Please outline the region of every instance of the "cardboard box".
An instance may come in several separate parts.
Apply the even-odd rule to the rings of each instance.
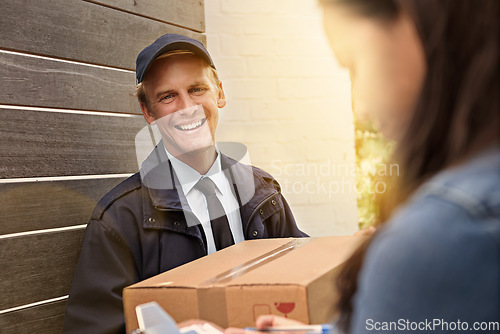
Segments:
[[[364,239],[364,237],[345,236],[341,237],[268,239],[245,241],[128,287],[124,291],[124,308],[128,334],[138,327],[135,309],[137,305],[153,301],[157,302],[178,322],[190,319],[204,319],[225,327],[242,327],[254,325],[256,317],[262,314],[275,314],[295,319],[307,323],[319,323],[328,322],[333,314],[333,303],[336,297],[334,279],[341,265]]]

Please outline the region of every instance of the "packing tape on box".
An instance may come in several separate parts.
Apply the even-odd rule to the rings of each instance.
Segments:
[[[201,283],[200,286],[206,287],[209,286],[226,283],[237,278],[259,267],[277,259],[278,258],[310,242],[316,238],[297,238],[283,245],[260,256],[219,274]]]

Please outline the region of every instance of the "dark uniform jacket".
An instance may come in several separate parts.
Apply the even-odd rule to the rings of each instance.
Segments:
[[[194,215],[189,209],[184,195],[177,190],[180,186],[161,143],[146,160],[140,171],[114,188],[100,201],[92,214],[83,238],[83,245],[70,292],[64,322],[64,333],[125,333],[122,299],[123,288],[206,255],[207,251],[203,233]],[[289,207],[282,195],[278,183],[268,174],[260,169],[238,163],[225,155],[221,155],[221,165],[233,188],[239,203],[245,240],[265,238],[308,236],[297,228]]]

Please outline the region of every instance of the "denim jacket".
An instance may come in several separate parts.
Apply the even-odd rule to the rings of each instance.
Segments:
[[[352,333],[500,333],[500,148],[497,146],[480,154],[459,166],[443,171],[424,184],[403,207],[399,209],[376,237],[369,247],[359,279],[358,291],[354,299],[354,312],[351,325]]]

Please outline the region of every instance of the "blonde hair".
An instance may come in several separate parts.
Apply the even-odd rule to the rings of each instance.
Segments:
[[[139,102],[144,103],[150,110],[150,103],[147,96],[147,89],[145,84],[146,80],[144,80],[136,86],[136,91],[135,96],[138,98]],[[208,69],[208,76],[212,83],[217,94],[219,93],[219,89],[220,81],[218,75],[217,70],[211,66],[204,60],[203,60],[206,65]],[[203,59],[192,52],[187,50],[174,50],[165,53],[156,58],[154,61],[160,60],[168,57],[182,55],[187,55],[197,57]]]

